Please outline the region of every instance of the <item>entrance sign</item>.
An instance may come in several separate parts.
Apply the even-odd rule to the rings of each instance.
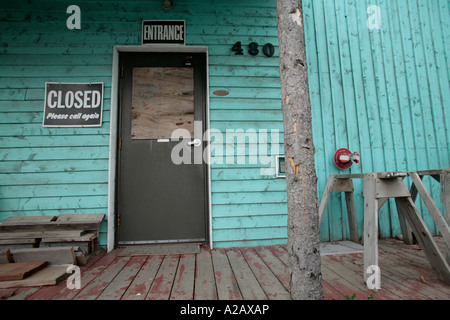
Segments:
[[[185,20],[169,20],[165,21],[157,20],[144,20],[142,23],[142,45],[151,44],[174,44],[185,45]]]
[[[55,83],[47,82],[45,90],[45,102],[43,122],[43,127],[78,127],[101,126],[102,122],[103,92],[103,83]]]

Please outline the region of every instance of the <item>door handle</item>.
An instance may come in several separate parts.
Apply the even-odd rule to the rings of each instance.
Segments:
[[[188,146],[193,146],[197,147],[201,145],[201,143],[202,143],[200,139],[194,139],[194,140],[187,143]]]

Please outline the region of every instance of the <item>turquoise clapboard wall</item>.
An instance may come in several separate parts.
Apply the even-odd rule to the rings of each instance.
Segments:
[[[262,46],[270,41],[277,48],[275,1],[259,1],[176,0],[172,9],[163,11],[160,0],[138,1],[19,1],[3,2],[0,19],[0,222],[11,215],[56,215],[66,213],[106,213],[108,192],[109,116],[113,45],[140,45],[142,19],[186,19],[187,45],[209,46],[209,66],[211,127],[220,130],[272,128],[280,131],[276,153],[282,152],[282,123],[278,66],[278,49],[271,59],[263,55]],[[245,244],[270,244],[272,240],[284,242],[286,237],[285,181],[271,176],[260,176],[260,165],[247,163],[240,165],[216,164],[212,166],[212,211],[213,237],[218,247]],[[42,128],[42,120],[44,99],[44,85],[46,81],[67,82],[105,82],[103,125],[99,128]],[[67,6],[77,4],[81,10],[81,30],[67,30]],[[261,53],[257,56],[250,56],[247,51],[249,42],[258,42]],[[237,56],[230,50],[237,41],[242,41],[244,56]],[[220,89],[231,92],[227,97],[214,96],[213,92]],[[101,229],[101,244],[106,245],[106,223]]]
[[[320,199],[329,174],[433,169],[450,167],[449,149],[450,135],[450,95],[449,80],[450,36],[450,12],[448,0],[303,0],[310,89],[314,128],[314,140],[316,147],[316,166],[319,179],[318,187]],[[321,227],[321,240],[335,240],[348,237],[348,227],[343,195],[333,194]],[[380,211],[379,219],[380,235],[386,237],[401,234],[394,201],[390,200]],[[362,162],[345,171],[338,170],[332,161],[334,152],[341,147],[360,152]],[[363,215],[362,180],[355,180],[357,217],[360,235],[363,228]],[[425,177],[426,184],[441,209],[439,184],[429,177]],[[419,197],[416,201],[429,228],[436,234],[437,229]],[[375,20],[372,6],[377,6],[380,19]],[[379,28],[374,28],[377,21]]]
[[[0,21],[0,221],[11,215],[49,215],[65,213],[107,213],[110,90],[111,86],[112,50],[113,45],[139,45],[141,21],[145,19],[185,19],[187,27],[187,45],[209,46],[209,66],[211,127],[223,131],[261,129],[281,131],[272,153],[283,153],[283,145],[275,4],[274,0],[257,1],[175,0],[172,10],[161,10],[161,1],[19,1],[2,3]],[[332,162],[332,157],[337,148],[346,147],[361,154],[362,163],[354,166],[349,172],[391,171],[449,167],[449,44],[449,8],[447,0],[352,0],[303,0],[316,159],[320,200],[328,174],[339,173]],[[285,181],[274,177],[272,169],[260,161],[249,163],[253,145],[243,144],[246,155],[244,164],[212,164],[212,212],[213,238],[216,247],[286,243],[287,214]],[[45,81],[78,82],[105,82],[103,126],[99,128],[42,128]],[[344,203],[339,195],[333,195],[321,229],[321,240],[337,240],[348,236]],[[393,202],[389,202],[380,213],[380,231],[383,236],[396,235],[400,231]],[[75,4],[81,7],[82,30],[66,29],[67,6]],[[268,58],[261,53],[254,58],[247,53],[247,45],[254,40],[261,46],[270,41],[276,48],[274,57]],[[366,9],[371,5],[378,5],[381,11],[381,30],[368,30],[366,23],[370,15]],[[230,48],[238,41],[242,42],[245,55],[236,57]],[[360,212],[362,207],[361,182],[356,181],[356,204]],[[439,187],[427,180],[435,198],[439,199]],[[426,209],[421,207],[425,220],[436,232]],[[224,97],[213,95],[214,90],[228,90],[230,94]],[[106,223],[102,229],[102,244],[106,244]],[[360,233],[362,229],[362,215],[358,213]]]

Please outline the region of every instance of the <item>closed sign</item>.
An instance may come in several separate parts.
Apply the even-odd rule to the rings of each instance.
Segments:
[[[45,106],[43,122],[43,127],[73,127],[96,126],[102,126],[103,90],[103,83],[46,83],[45,98]]]

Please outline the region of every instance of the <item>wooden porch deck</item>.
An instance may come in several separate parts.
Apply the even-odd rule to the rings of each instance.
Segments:
[[[148,256],[119,256],[120,248],[107,254],[103,253],[91,259],[88,264],[81,268],[81,289],[67,289],[65,281],[54,286],[5,289],[0,290],[0,299],[21,300],[183,300],[262,300],[289,299],[289,281],[286,246],[279,246],[219,249],[212,250],[204,246],[199,254]],[[392,239],[380,239],[379,246],[381,277],[381,289],[373,295],[373,300],[426,300],[431,299],[450,300],[450,286],[438,280],[429,265],[418,245],[406,245],[400,241]],[[364,285],[362,272],[363,258],[362,253],[335,255],[322,255],[322,262],[324,300],[341,300],[354,296],[359,300],[366,300],[373,293]],[[439,246],[444,247],[443,241],[438,237]]]

